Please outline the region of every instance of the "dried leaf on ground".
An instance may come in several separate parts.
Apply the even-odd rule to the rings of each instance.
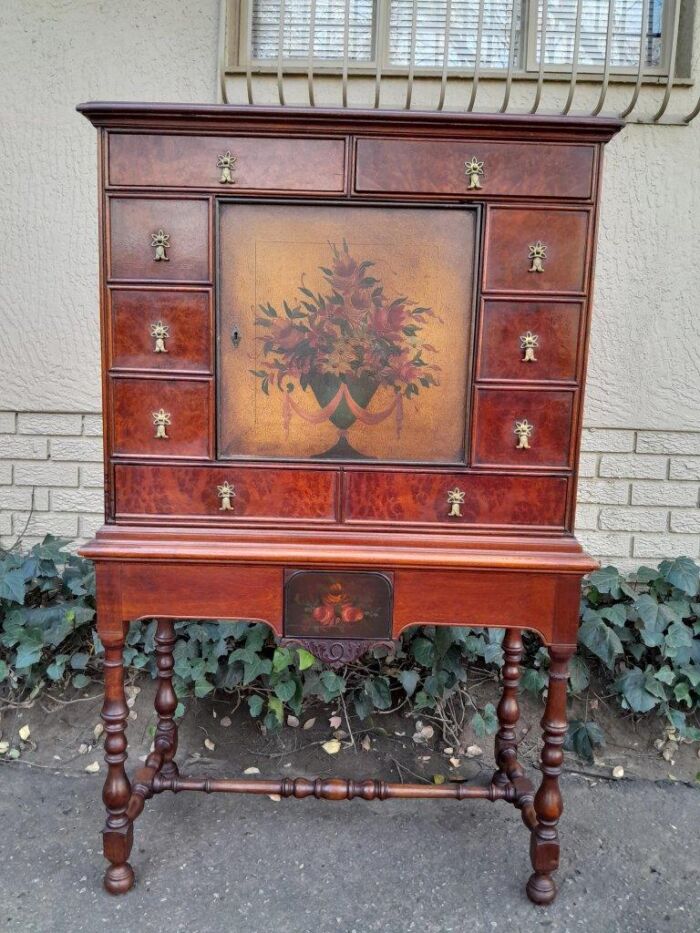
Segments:
[[[362,739],[360,743],[361,747],[364,751],[371,751],[371,741],[370,736],[366,734]]]
[[[339,728],[342,723],[342,719],[339,715],[334,715],[330,717],[329,722],[330,728],[334,730]]]
[[[19,729],[18,734],[20,739],[25,742],[29,739],[30,735],[30,729],[29,725],[25,724]]]
[[[341,747],[341,742],[336,739],[332,739],[322,744],[321,746],[326,753],[330,755],[336,754],[340,751]]]
[[[282,798],[279,794],[269,794],[268,796],[271,801],[275,802],[280,802]]]
[[[207,738],[204,741],[204,746],[210,751],[214,751],[216,746],[214,742],[211,739]]]
[[[612,777],[617,780],[622,779],[625,773],[623,766],[617,765],[612,770]]]
[[[441,785],[445,783],[445,779],[444,775],[438,773],[433,775],[433,783],[437,785]]]
[[[220,721],[221,726],[225,728],[227,728],[231,726],[232,721],[230,717],[228,716],[224,716]]]
[[[97,723],[94,728],[93,732],[95,739],[99,739],[99,737],[103,734],[104,730],[104,725],[101,723]]]
[[[286,721],[288,726],[291,728],[298,728],[300,724],[300,720],[296,716],[289,714]]]
[[[100,765],[98,761],[93,761],[84,768],[87,773],[94,774],[98,773],[100,769]]]
[[[477,745],[470,745],[466,750],[466,758],[475,758],[483,755],[483,749]]]
[[[260,774],[260,769],[256,767],[252,766],[247,768],[242,772],[246,775],[249,775]]]
[[[308,730],[312,728],[315,724],[316,720],[315,717],[312,718],[304,722],[303,726],[303,730]]]

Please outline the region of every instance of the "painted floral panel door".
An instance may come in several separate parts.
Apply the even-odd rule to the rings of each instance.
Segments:
[[[220,330],[219,457],[445,462],[464,462],[472,319],[476,215],[474,209],[248,204],[225,202],[219,206]]]

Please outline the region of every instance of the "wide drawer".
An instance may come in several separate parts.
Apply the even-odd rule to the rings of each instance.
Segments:
[[[112,133],[109,139],[109,184],[114,186],[207,187],[236,190],[247,189],[290,191],[344,191],[345,143],[343,139],[318,139],[222,136],[141,135]]]
[[[572,424],[574,391],[506,389],[489,389],[480,387],[475,390],[474,401],[472,439],[472,464],[476,466],[493,466],[566,468],[570,466],[572,454]]]
[[[353,471],[344,473],[344,499],[345,521],[349,523],[401,523],[450,525],[564,527],[566,506],[567,482],[565,477],[545,476],[489,475],[418,471]]]
[[[526,196],[586,199],[591,197],[595,153],[593,145],[564,145],[533,143],[504,143],[463,141],[360,139],[357,144],[355,189],[360,192],[401,193],[470,194],[476,196]]]
[[[514,299],[488,299],[483,302],[477,353],[477,379],[483,380],[544,381],[575,381],[577,373],[578,345],[582,307],[581,302],[526,301]]]
[[[211,321],[210,294],[208,290],[131,289],[113,288],[110,295],[111,320],[110,349],[110,365],[113,369],[209,372],[211,367]]]
[[[205,282],[210,280],[209,242],[209,203],[203,199],[129,198],[110,198],[109,203],[109,231],[108,276],[113,279],[153,281],[182,281]]]
[[[486,229],[483,274],[483,291],[579,293],[585,289],[585,281],[589,212],[585,210],[576,210],[496,207],[488,210]]]
[[[206,458],[210,456],[212,380],[181,380],[113,378],[111,382],[113,417],[113,453],[117,456],[182,457]]]
[[[224,522],[231,521],[274,519],[276,523],[301,520],[331,522],[337,519],[337,471],[330,469],[263,468],[222,465],[202,467],[115,464],[116,517],[142,516],[197,518]]]

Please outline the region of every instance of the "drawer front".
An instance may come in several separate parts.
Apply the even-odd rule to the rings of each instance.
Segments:
[[[199,467],[115,464],[116,517],[136,516],[184,517],[233,522],[249,520],[274,519],[276,523],[296,520],[330,522],[336,521],[337,503],[337,472],[333,470],[239,467],[223,465]]]
[[[390,140],[362,139],[357,142],[356,190],[360,192],[403,193],[472,194],[476,197],[505,195],[587,199],[591,197],[595,153],[592,145],[571,146],[536,143],[502,143],[469,141]]]
[[[109,183],[116,186],[207,187],[236,190],[246,189],[343,192],[345,183],[345,142],[341,139],[293,139],[257,137],[208,137],[116,134],[109,138]]]
[[[113,415],[113,453],[118,456],[187,457],[206,458],[210,456],[211,391],[213,386],[210,380],[187,381],[181,380],[115,378],[111,380]]]
[[[108,276],[113,279],[153,281],[181,281],[206,282],[210,279],[209,246],[209,210],[208,201],[201,199],[112,198],[109,202],[110,231]]]
[[[508,390],[476,388],[474,399],[472,442],[472,464],[476,466],[496,466],[568,468],[571,462],[572,421],[574,393],[569,391]]]
[[[344,473],[344,497],[345,521],[349,523],[375,523],[379,522],[451,525],[564,527],[566,506],[567,481],[564,477],[544,476],[480,475],[462,473],[354,471]]]
[[[483,281],[484,291],[551,292],[557,293],[580,292],[584,291],[589,215],[587,211],[524,209],[500,207],[489,209],[486,228]]]
[[[209,372],[211,368],[211,321],[210,296],[208,291],[188,291],[129,289],[111,289],[111,323],[110,366],[115,369],[136,370],[157,370]]]
[[[572,382],[576,380],[579,332],[582,307],[580,302],[548,302],[486,299],[482,307],[479,343],[477,353],[477,378],[481,380],[560,381]]]

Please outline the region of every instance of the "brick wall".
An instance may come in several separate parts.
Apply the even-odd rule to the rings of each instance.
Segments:
[[[576,524],[578,537],[593,555],[626,570],[678,555],[700,557],[700,432],[584,429]],[[47,532],[71,538],[88,538],[102,521],[102,461],[101,417],[94,414],[0,412],[0,545],[6,546],[25,530],[24,541],[31,544]]]

